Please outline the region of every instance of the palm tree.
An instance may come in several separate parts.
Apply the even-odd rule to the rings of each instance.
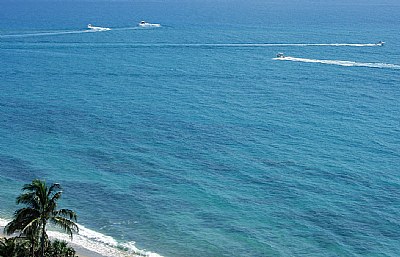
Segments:
[[[73,232],[79,232],[78,226],[73,222],[77,220],[77,216],[74,211],[67,209],[57,209],[57,200],[59,200],[62,194],[61,187],[58,183],[54,184],[48,187],[45,182],[37,179],[34,179],[31,184],[25,184],[22,189],[24,193],[17,197],[16,202],[18,204],[24,204],[27,206],[18,210],[14,213],[14,218],[5,228],[5,233],[9,235],[18,232],[27,237],[31,242],[31,255],[34,256],[34,246],[36,242],[36,239],[40,238],[41,250],[41,256],[44,257],[45,242],[47,239],[46,226],[49,222],[59,227],[69,234],[72,240]]]

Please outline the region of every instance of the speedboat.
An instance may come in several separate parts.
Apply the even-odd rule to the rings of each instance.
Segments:
[[[160,27],[161,25],[159,24],[149,23],[145,21],[141,21],[139,24],[140,27]]]
[[[111,30],[110,28],[98,27],[94,26],[90,24],[88,24],[87,28],[92,30],[93,31],[107,31]]]
[[[385,43],[386,42],[380,41],[379,42],[375,44],[378,46],[383,46]]]
[[[285,58],[284,54],[282,53],[278,53],[276,56],[276,58]]]

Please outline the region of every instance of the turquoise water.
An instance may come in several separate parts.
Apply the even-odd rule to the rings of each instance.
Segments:
[[[62,184],[64,188],[63,205],[78,211],[80,224],[120,243],[136,242],[136,247],[169,256],[398,256],[400,232],[400,183],[398,166],[400,159],[399,98],[400,66],[400,5],[395,3],[296,3],[186,2],[0,2],[0,217],[8,220],[16,208],[14,200],[21,186],[37,177]],[[142,19],[161,24],[160,28],[140,29],[136,24]],[[86,32],[88,23],[113,29],[105,32]],[[284,52],[290,59],[274,60],[276,52]],[[387,43],[382,47],[370,45],[381,40]],[[98,244],[109,242],[100,238]]]

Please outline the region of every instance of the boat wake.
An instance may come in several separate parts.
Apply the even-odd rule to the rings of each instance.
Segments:
[[[138,27],[122,27],[118,28],[114,28],[111,30],[116,31],[131,30],[137,30],[141,28]]]
[[[93,24],[88,24],[87,28],[90,29],[91,32],[96,32],[109,31],[112,29],[110,28],[95,26],[91,25]]]
[[[309,44],[287,43],[187,43],[183,44],[177,43],[154,43],[152,44],[131,44],[132,46],[153,47],[234,47],[291,47],[308,47],[313,46],[328,47],[326,46],[335,47],[370,47],[383,46],[379,43],[361,44],[336,44],[338,43],[330,44]]]
[[[0,35],[0,38],[18,38],[31,37],[50,36],[62,35],[71,34],[91,33],[98,32],[102,32],[112,30],[108,28],[103,28],[101,29],[88,29],[84,30],[66,31],[62,31],[46,32],[30,33],[16,34],[4,35]]]
[[[370,47],[383,46],[384,42],[379,41],[381,42],[375,43],[356,44],[350,43],[333,43],[329,44],[309,43],[198,43],[176,44],[167,44],[169,43],[161,44],[150,44],[149,46],[173,46],[180,47],[178,46],[187,47],[277,47],[281,46],[286,47],[284,46],[291,47],[308,47],[312,46],[329,47]]]
[[[162,257],[161,255],[149,251],[141,250],[136,247],[134,242],[120,243],[110,236],[107,236],[98,232],[89,229],[81,225],[78,225],[79,229],[79,234],[74,235],[72,242],[67,234],[52,230],[47,231],[48,236],[53,239],[57,239],[66,241],[79,251],[79,248],[91,251],[99,254],[103,256],[112,257],[132,257],[136,256],[157,257]],[[9,221],[0,218],[0,231],[4,228]]]
[[[274,60],[287,61],[299,62],[312,63],[317,63],[335,65],[343,66],[348,67],[362,67],[377,68],[396,69],[400,69],[400,65],[383,63],[367,63],[350,61],[334,60],[321,60],[315,59],[299,58],[287,56],[285,57],[281,57],[273,58]]]
[[[385,43],[381,41],[377,43],[335,43],[318,43],[300,44],[274,44],[277,46],[322,46],[341,47],[370,47],[383,46],[384,44]]]
[[[380,41],[377,43],[187,43],[183,44],[179,43],[165,43],[143,44],[134,44],[134,46],[151,47],[372,47],[383,46],[384,42]],[[77,34],[95,32],[101,32],[110,31],[111,28],[93,26],[89,23],[88,29],[84,30],[66,31],[43,32],[33,33],[16,34],[4,35],[0,35],[0,38],[19,38],[28,37],[49,36],[71,34]],[[138,27],[113,28],[112,30],[134,30],[139,28],[154,27],[160,27],[160,24],[140,23]]]

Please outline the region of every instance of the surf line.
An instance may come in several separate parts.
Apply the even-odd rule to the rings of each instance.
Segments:
[[[121,257],[144,256],[151,257],[163,257],[163,256],[153,252],[145,250],[138,249],[134,242],[129,242],[123,243],[117,242],[114,238],[87,228],[82,225],[78,224],[79,229],[79,233],[75,235],[73,241],[69,241],[72,239],[67,234],[52,230],[47,231],[48,236],[52,239],[56,239],[65,241],[77,248],[82,248],[86,250],[100,254],[103,256],[108,256],[112,257],[116,256]],[[0,231],[11,221],[0,217]]]
[[[396,69],[400,69],[400,65],[384,63],[367,63],[350,61],[334,60],[323,60],[315,59],[299,58],[287,56],[283,57],[279,57],[273,58],[274,60],[287,61],[299,62],[310,63],[315,63],[326,64],[343,66],[348,67],[362,67],[377,68]]]

